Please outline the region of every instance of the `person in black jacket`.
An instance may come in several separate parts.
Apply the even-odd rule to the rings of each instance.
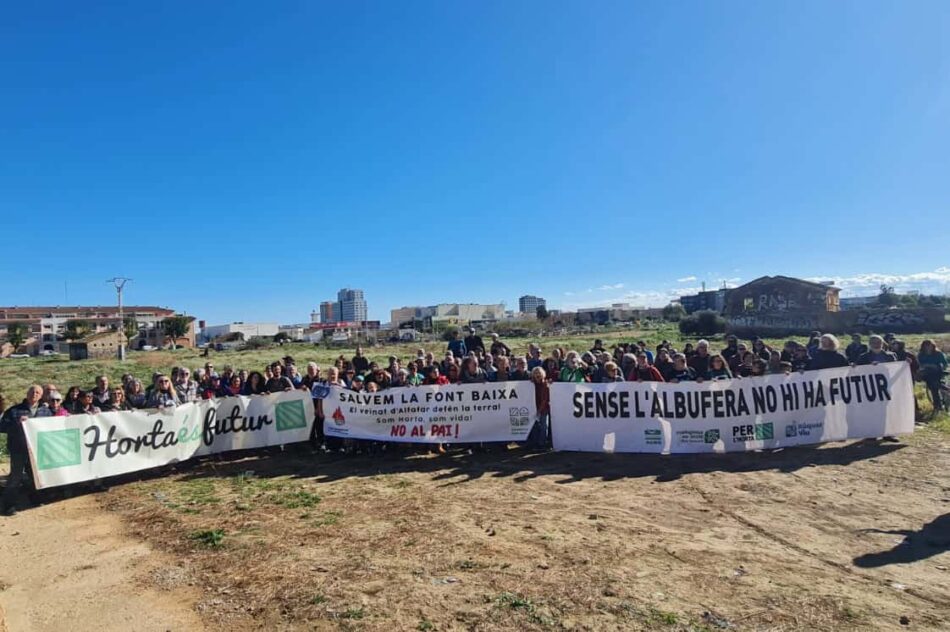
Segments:
[[[849,366],[848,360],[839,350],[839,343],[836,337],[830,334],[825,334],[820,336],[818,350],[813,353],[811,358],[805,370],[817,370],[829,368],[844,367]]]
[[[361,375],[366,373],[369,369],[369,360],[364,356],[362,347],[357,345],[356,353],[352,359],[352,365],[356,373]]]
[[[7,442],[10,455],[10,472],[0,500],[0,513],[9,516],[16,513],[16,503],[21,486],[28,485],[32,486],[32,478],[24,424],[28,418],[52,416],[52,412],[41,401],[43,390],[39,385],[32,385],[27,391],[25,400],[9,409],[0,418],[0,432],[7,433]]]
[[[480,350],[484,354],[486,350],[481,337],[476,335],[474,327],[469,327],[468,331],[469,335],[465,337],[464,341],[465,347],[468,353],[475,353]]]
[[[845,350],[845,355],[851,363],[858,364],[862,355],[868,352],[868,346],[862,343],[861,336],[858,334],[852,334],[851,338],[851,342]]]

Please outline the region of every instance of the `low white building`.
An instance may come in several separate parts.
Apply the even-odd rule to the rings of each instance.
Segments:
[[[277,323],[256,323],[234,322],[228,324],[207,326],[202,330],[201,335],[202,340],[206,342],[216,338],[236,333],[242,334],[244,341],[254,337],[274,337],[279,331],[279,327]]]

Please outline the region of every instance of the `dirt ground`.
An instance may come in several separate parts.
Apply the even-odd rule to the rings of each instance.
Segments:
[[[103,511],[95,497],[83,496],[34,508],[9,518],[0,518],[0,629],[12,632],[84,630],[120,631],[137,630],[162,632],[206,629],[191,605],[199,595],[197,590],[183,585],[169,591],[148,588],[145,584],[151,570],[174,562],[143,542],[124,536],[126,529],[118,515]]]
[[[138,481],[115,484],[109,491],[44,506],[0,522],[0,599],[11,631],[99,629],[107,612],[114,629],[206,629],[537,630],[939,630],[950,626],[950,438],[925,429],[899,443],[855,442],[766,453],[699,456],[602,455],[498,450],[488,454],[400,452],[356,457],[313,455],[305,447],[212,461]]]

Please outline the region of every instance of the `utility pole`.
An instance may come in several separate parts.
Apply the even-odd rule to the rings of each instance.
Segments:
[[[126,283],[133,279],[122,277],[115,277],[106,281],[108,283],[112,283],[117,291],[119,326],[119,348],[118,357],[120,361],[124,361],[126,356],[125,349],[125,327],[123,314],[122,295],[123,289]]]

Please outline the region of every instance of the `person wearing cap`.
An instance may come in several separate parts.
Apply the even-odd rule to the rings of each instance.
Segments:
[[[886,362],[894,362],[898,360],[895,354],[885,349],[884,339],[880,336],[876,335],[872,335],[869,339],[869,350],[860,356],[855,364],[860,365],[871,365]]]
[[[845,348],[845,354],[851,364],[858,364],[861,357],[868,352],[868,346],[862,342],[861,334],[856,333],[851,335],[851,343]]]
[[[70,413],[63,404],[63,395],[56,390],[53,390],[48,393],[48,405],[51,412],[51,416],[68,416]]]
[[[476,334],[474,327],[468,327],[468,335],[464,340],[465,347],[468,353],[485,353],[486,350],[481,337]]]
[[[0,432],[7,434],[7,447],[10,457],[10,472],[3,492],[0,496],[0,513],[7,516],[15,514],[21,487],[25,486],[32,491],[32,481],[30,460],[27,445],[24,424],[32,418],[53,416],[50,408],[42,403],[43,388],[36,383],[27,389],[26,396],[22,402],[8,409],[0,418]]]

